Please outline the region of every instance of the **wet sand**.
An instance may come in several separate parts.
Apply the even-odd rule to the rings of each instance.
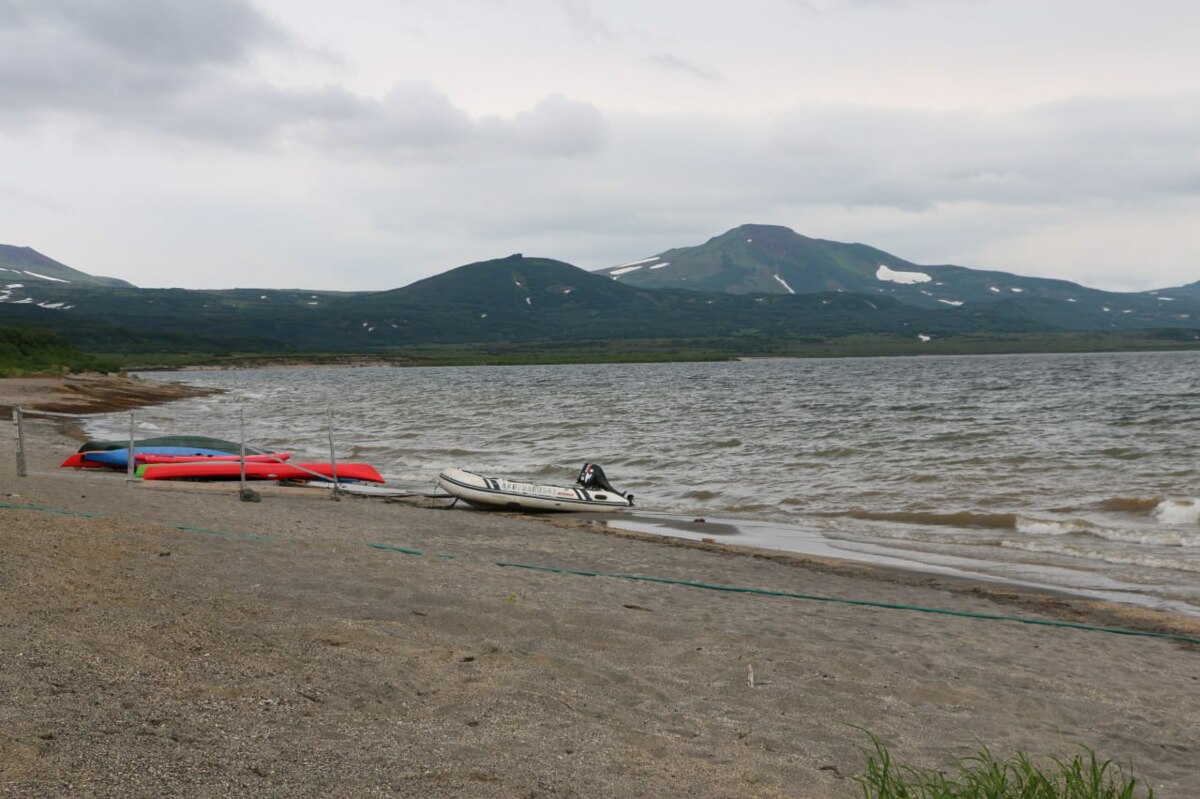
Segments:
[[[599,576],[589,577],[530,568],[645,576],[699,584],[1200,636],[1200,621],[994,585],[777,553],[608,530],[600,525],[351,497],[334,502],[326,491],[262,487],[260,503],[239,502],[236,486],[126,484],[122,476],[56,470],[77,441],[55,420],[29,420],[27,448],[31,477],[15,477],[12,423],[0,446],[0,796],[13,796],[847,797],[858,796],[866,729],[878,734],[905,763],[934,768],[985,746],[1000,757],[1021,749],[1042,757],[1086,746],[1134,767],[1162,797],[1191,797],[1200,781],[1200,646],[1178,641]],[[73,408],[53,384],[31,388],[0,380],[0,403]],[[135,385],[107,384],[86,405],[94,413],[142,400]]]

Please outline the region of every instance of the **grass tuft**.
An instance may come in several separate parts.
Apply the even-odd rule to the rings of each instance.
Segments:
[[[896,763],[879,737],[869,732],[873,747],[864,751],[866,758],[865,773],[854,778],[862,786],[864,799],[1139,799],[1153,799],[1153,790],[1147,787],[1142,792],[1130,766],[1127,770],[1111,760],[1100,761],[1092,749],[1073,755],[1052,757],[1046,766],[1038,766],[1027,753],[1019,752],[1005,760],[999,760],[985,747],[975,754],[959,760],[946,770],[924,770]]]

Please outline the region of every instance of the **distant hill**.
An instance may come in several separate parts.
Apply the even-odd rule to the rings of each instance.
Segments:
[[[1173,288],[1162,289],[1146,292],[1146,294],[1157,297],[1200,297],[1200,281]]]
[[[739,295],[633,288],[556,260],[516,256],[462,266],[403,288],[384,292],[349,294],[263,290],[196,291],[173,289],[76,288],[61,284],[37,289],[42,301],[0,303],[0,317],[52,326],[81,347],[107,351],[205,351],[209,350],[366,352],[431,344],[726,337],[846,336],[856,333],[885,333],[908,337],[1039,330],[1046,327],[1011,307],[919,309],[889,298],[837,293],[806,295]]]
[[[821,341],[862,334],[921,341],[958,336],[993,336],[1059,330],[1102,331],[1176,327],[1170,336],[1189,341],[1200,338],[1200,284],[1141,294],[1098,292],[1070,282],[1021,277],[954,266],[918,266],[871,247],[809,239],[782,227],[746,225],[694,248],[680,248],[642,262],[594,273],[557,260],[518,255],[461,266],[401,288],[377,292],[241,289],[217,290],[149,289],[106,283],[60,264],[55,277],[47,266],[21,270],[41,277],[0,284],[0,324],[26,324],[56,331],[81,350],[137,353],[314,352],[368,353],[434,345],[475,345],[553,342],[728,340],[738,352],[778,351],[781,341]],[[640,273],[675,285],[641,286]],[[32,250],[9,248],[23,253],[21,265],[30,266]]]
[[[918,265],[873,247],[809,238],[783,226],[744,224],[697,246],[677,248],[629,263],[596,271],[622,284],[644,288],[670,288],[733,293],[802,294],[831,291],[890,296],[909,305],[926,308],[986,305],[1012,299],[1029,317],[1055,327],[1104,330],[1173,326],[1200,327],[1200,283],[1171,290],[1137,293],[1108,292],[1088,288],[1070,281],[1029,277],[952,265]]]
[[[5,285],[16,282],[27,283],[65,283],[77,286],[95,286],[134,287],[131,283],[120,279],[94,276],[65,265],[31,248],[0,244],[0,292]]]

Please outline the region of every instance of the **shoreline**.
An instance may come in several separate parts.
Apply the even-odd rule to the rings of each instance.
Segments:
[[[9,419],[15,407],[56,413],[85,414],[109,413],[164,403],[172,400],[221,393],[220,389],[204,388],[175,383],[145,381],[135,378],[93,374],[81,375],[16,377],[0,378],[0,413]]]
[[[718,536],[709,541],[667,535],[619,526],[619,521],[603,517],[583,519],[577,516],[517,515],[533,524],[549,524],[611,536],[782,563],[834,573],[909,585],[932,587],[982,596],[1022,609],[1063,614],[1075,619],[1096,618],[1104,621],[1097,626],[1124,627],[1137,631],[1200,637],[1200,618],[1181,613],[1089,597],[1063,589],[919,569],[813,553],[790,551],[722,541]],[[224,390],[124,377],[89,375],[84,376],[16,378],[0,379],[0,412],[13,406],[5,404],[22,395],[32,398],[29,409],[72,414],[101,414],[134,409],[185,398],[217,394]],[[71,419],[54,420],[62,433],[80,442],[88,438]],[[710,531],[684,522],[681,527],[695,532]],[[279,489],[283,495],[308,489]],[[135,484],[132,488],[150,488],[149,484]],[[678,526],[667,520],[667,527]]]
[[[813,557],[609,529],[572,519],[431,508],[264,485],[260,503],[238,502],[236,486],[130,485],[119,475],[55,471],[73,440],[57,419],[30,420],[31,477],[13,478],[13,435],[1,436],[0,617],[8,645],[0,650],[0,793],[16,796],[212,795],[545,797],[694,795],[832,798],[858,796],[865,728],[879,735],[903,762],[934,768],[986,746],[1001,757],[1019,748],[1041,758],[1085,746],[1134,768],[1163,797],[1189,795],[1200,745],[1200,644],[911,611],[920,608],[1200,634],[1194,620],[968,581]],[[706,590],[691,584],[753,588],[776,596]],[[661,577],[662,583],[563,572]],[[861,604],[804,600],[797,596],[838,598]]]

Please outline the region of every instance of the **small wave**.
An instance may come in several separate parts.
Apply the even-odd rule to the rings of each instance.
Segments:
[[[999,543],[1001,547],[1029,552],[1055,554],[1095,560],[1116,565],[1130,565],[1143,567],[1200,573],[1200,561],[1164,556],[1160,554],[1125,550],[1102,550],[1097,548],[1076,546],[1068,542],[1042,540],[1006,540]]]
[[[1183,532],[1171,530],[1118,530],[1110,528],[1098,527],[1089,532],[1094,536],[1117,542],[1168,547],[1200,547],[1200,535],[1190,535]]]
[[[916,512],[895,512],[853,511],[844,515],[858,519],[874,521],[961,527],[975,527],[995,529],[1016,529],[1018,518],[1015,514],[984,514],[965,511],[952,513]]]
[[[757,503],[747,503],[743,504],[736,504],[728,505],[722,509],[732,514],[752,514],[768,512],[777,510],[777,506],[773,505]]]
[[[473,450],[469,450],[456,448],[442,450],[438,449],[427,450],[429,456],[465,458],[477,456],[484,453]]]
[[[1146,457],[1148,453],[1130,448],[1116,447],[1101,450],[1102,455],[1120,460],[1137,460]]]
[[[1200,524],[1200,500],[1194,499],[1177,500],[1173,499],[1167,499],[1158,503],[1152,512],[1153,517],[1162,524]]]
[[[706,501],[718,498],[721,494],[719,492],[698,489],[685,492],[682,496],[685,498],[689,499]]]
[[[840,447],[826,449],[813,451],[806,454],[813,457],[837,459],[854,457],[866,453],[862,450],[854,448]]]
[[[1144,515],[1148,515],[1164,501],[1161,497],[1118,497],[1101,501],[1097,506],[1106,511]]]
[[[716,449],[735,448],[743,446],[743,442],[735,437],[727,440],[713,442],[711,446]]]
[[[1027,517],[1017,517],[1015,527],[1017,531],[1030,535],[1039,536],[1060,536],[1075,533],[1092,533],[1096,530],[1095,525],[1085,521],[1076,519],[1059,521],[1035,519]]]

